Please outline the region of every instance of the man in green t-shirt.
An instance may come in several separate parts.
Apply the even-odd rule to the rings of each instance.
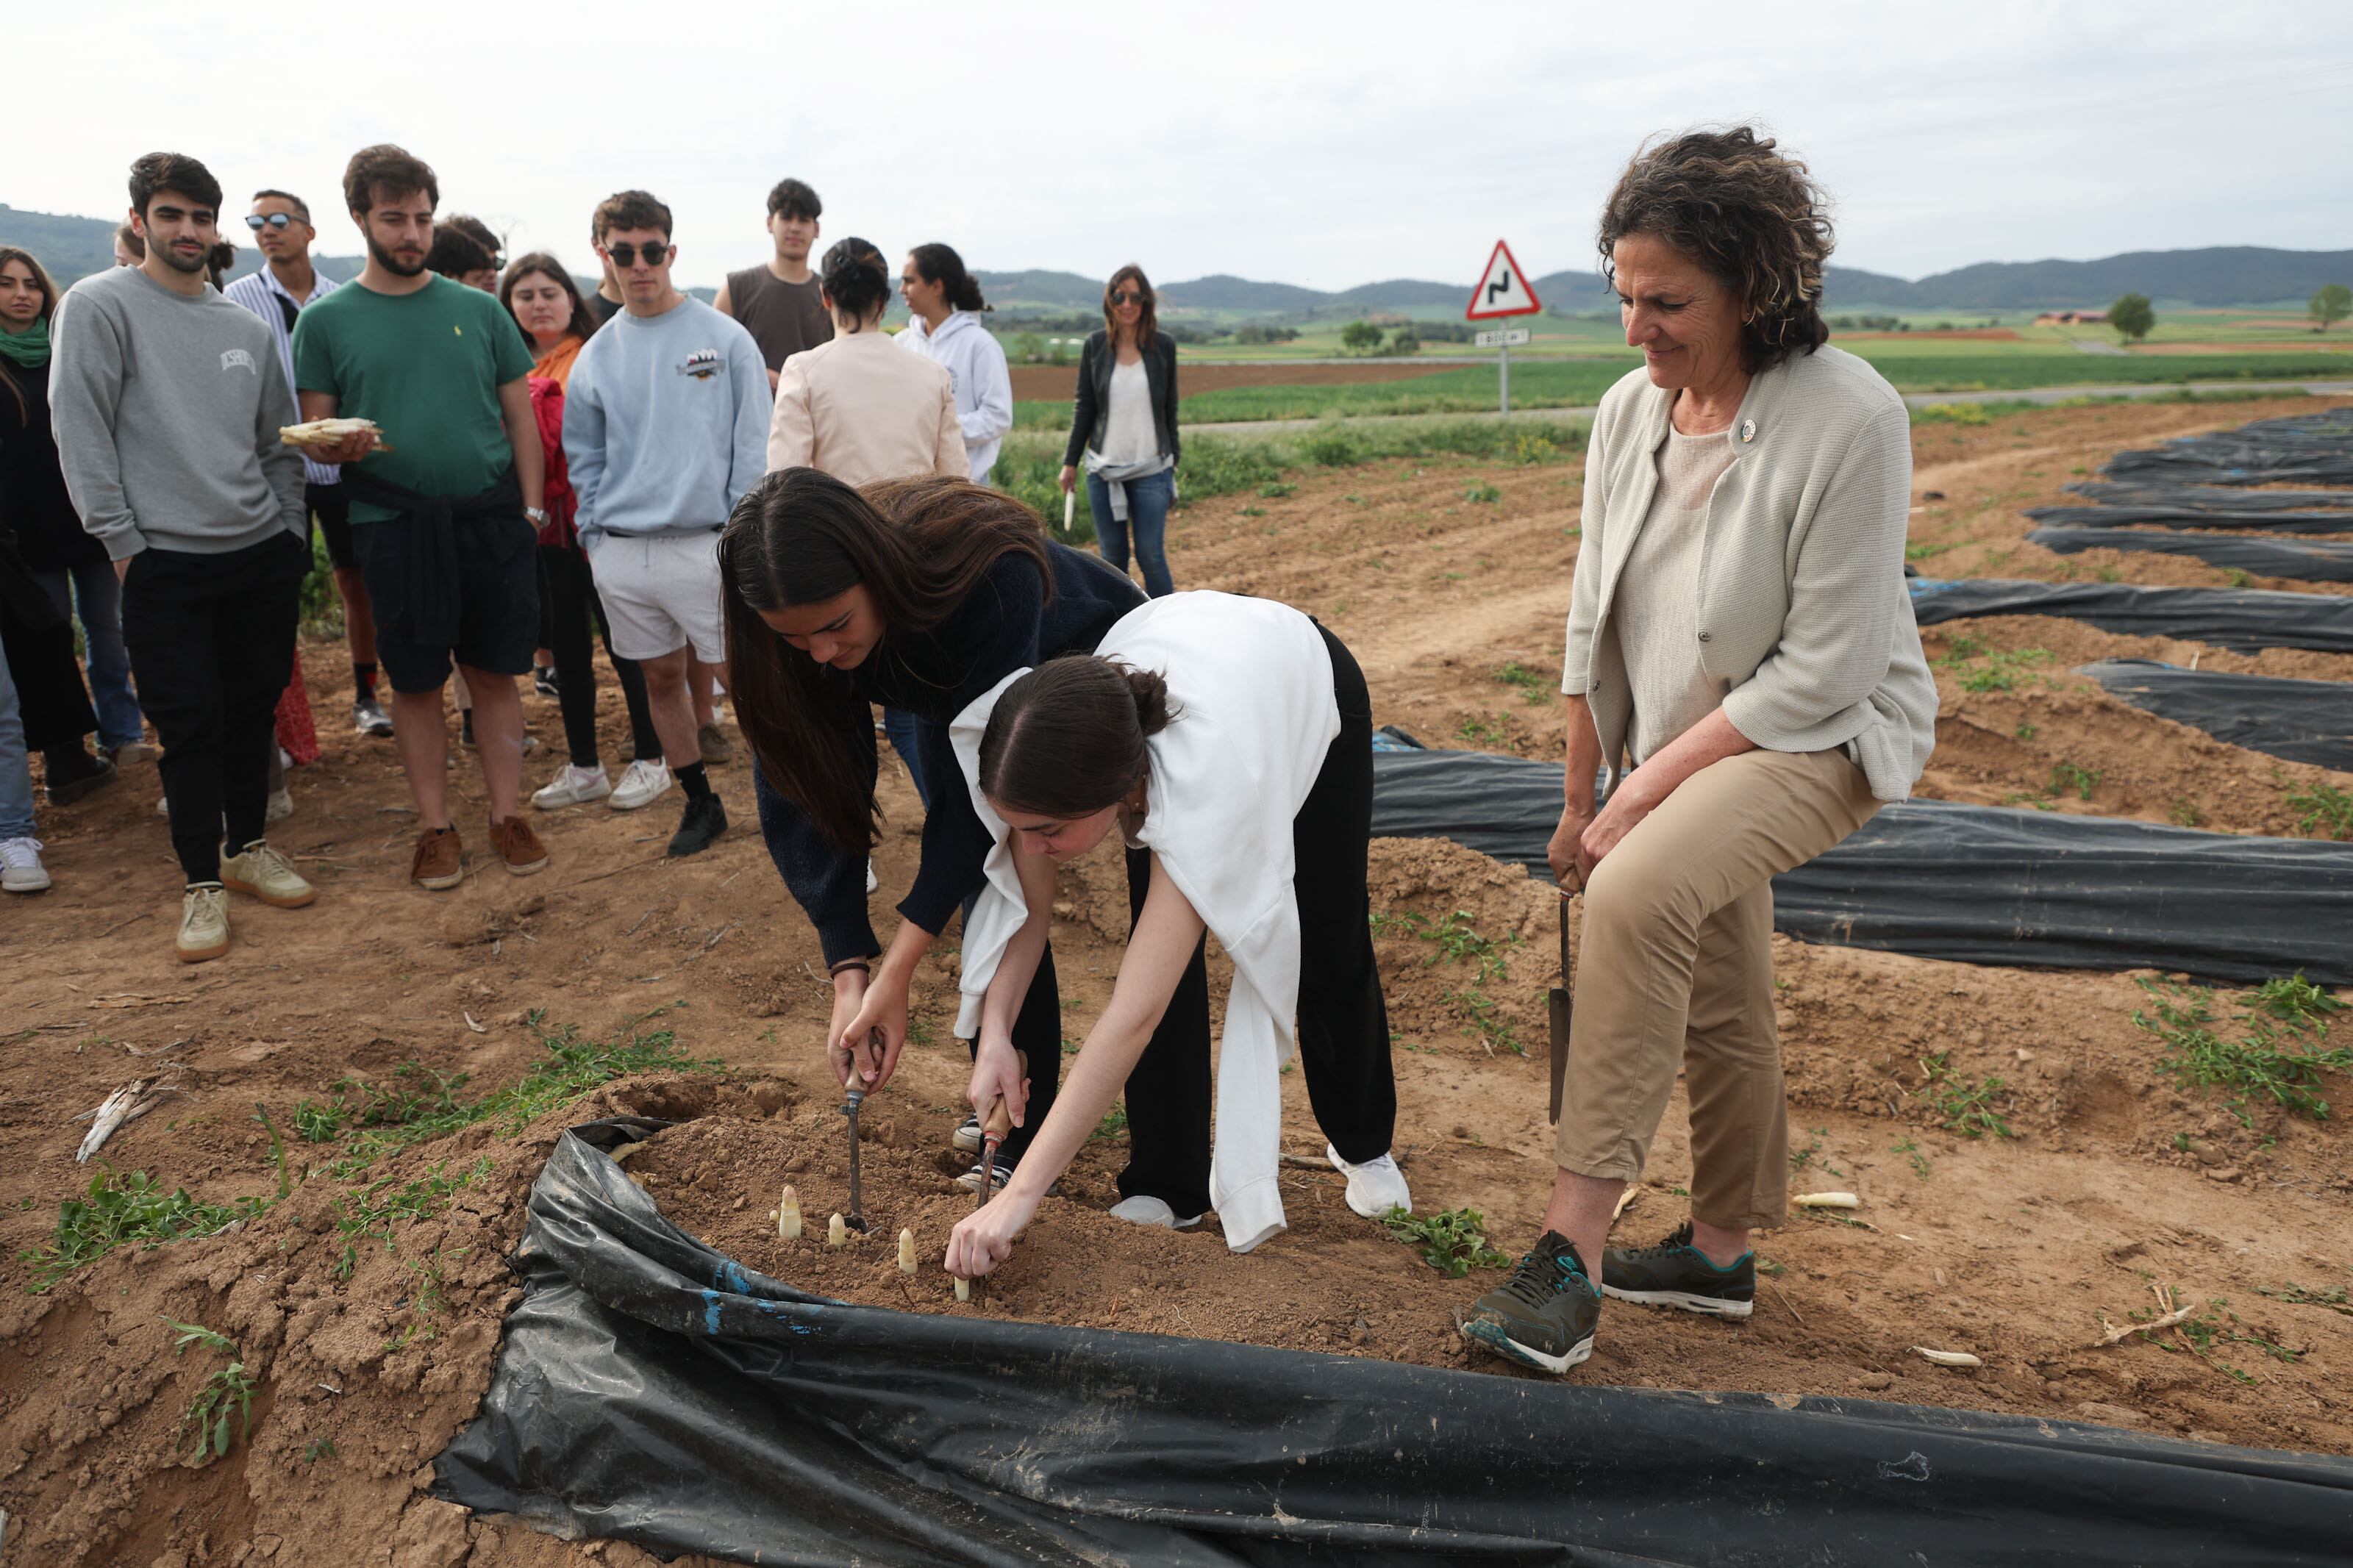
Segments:
[[[305,421],[346,416],[375,425],[312,455],[343,466],[355,550],[378,620],[378,660],[392,687],[396,744],[422,825],[411,879],[428,889],[454,889],[463,879],[462,847],[447,809],[448,736],[442,692],[454,660],[473,697],[475,733],[491,807],[490,839],[511,874],[540,871],[549,857],[519,811],[523,712],[513,678],[529,672],[538,636],[536,531],[543,522],[543,448],[525,382],[533,360],[513,320],[494,297],[435,276],[426,268],[438,194],[433,170],[397,147],[378,144],[353,155],[343,178],[347,209],[364,237],[368,258],[357,279],[302,311],[292,339],[296,384]]]

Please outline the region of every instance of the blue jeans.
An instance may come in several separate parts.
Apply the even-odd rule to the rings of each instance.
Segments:
[[[34,799],[17,691],[7,663],[5,647],[0,647],[0,840],[35,836]]]
[[[1108,485],[1092,474],[1087,475],[1088,498],[1101,555],[1124,575],[1128,568],[1130,531],[1134,535],[1134,552],[1149,596],[1165,596],[1175,592],[1165,552],[1166,522],[1174,497],[1174,473],[1171,469],[1124,484],[1130,518],[1124,522],[1113,518]]]
[[[131,668],[121,628],[121,587],[111,561],[100,561],[34,574],[61,615],[77,615],[81,622],[90,687],[99,722],[99,743],[111,749],[143,739],[143,717],[133,689]]]
[[[925,810],[929,810],[928,793],[923,775],[917,719],[908,710],[884,707],[882,720],[884,731],[893,751],[909,772]]]

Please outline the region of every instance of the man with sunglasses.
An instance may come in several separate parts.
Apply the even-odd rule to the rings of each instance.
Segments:
[[[494,296],[435,275],[427,268],[439,192],[430,166],[388,143],[354,153],[343,175],[346,207],[366,243],[367,259],[359,278],[301,312],[292,341],[303,420],[348,417],[374,422],[316,454],[343,466],[356,553],[377,618],[377,653],[392,687],[396,740],[422,829],[412,860],[411,881],[431,891],[457,888],[465,877],[460,840],[448,811],[448,740],[443,693],[454,662],[473,699],[474,729],[490,807],[489,839],[509,873],[522,877],[544,869],[549,857],[520,811],[523,712],[514,678],[530,673],[538,636],[537,530],[543,522],[543,449],[526,381],[534,361],[512,316]]]
[[[745,328],[672,285],[671,211],[649,193],[632,190],[608,197],[596,211],[598,252],[620,287],[625,309],[586,343],[570,372],[565,400],[564,442],[581,545],[589,555],[616,656],[638,661],[665,755],[688,799],[668,854],[689,856],[708,847],[727,826],[726,813],[706,777],[689,686],[693,661],[718,667],[725,658],[717,539],[735,504],[764,476],[773,400],[759,348]]]
[[[230,283],[223,293],[260,319],[271,332],[290,386],[293,381],[291,344],[295,321],[302,309],[333,291],[337,283],[318,272],[310,257],[315,232],[305,201],[289,193],[270,188],[255,194],[246,223],[266,261],[261,268]],[[353,729],[364,734],[390,737],[394,727],[375,695],[377,669],[373,609],[353,547],[348,502],[341,487],[339,468],[304,457],[306,508],[325,542],[338,595],[342,602],[354,682]]]

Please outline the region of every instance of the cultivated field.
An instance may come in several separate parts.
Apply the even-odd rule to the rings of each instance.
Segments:
[[[953,945],[926,970],[902,1077],[868,1107],[864,1186],[877,1237],[841,1253],[776,1239],[767,1212],[788,1180],[818,1219],[842,1203],[842,1126],[818,1047],[827,1008],[817,945],[758,844],[745,767],[714,770],[737,826],[711,853],[663,860],[673,805],[630,816],[590,805],[541,819],[554,864],[524,882],[489,868],[445,896],[405,885],[413,820],[388,743],[331,731],[322,761],[292,777],[300,811],[272,836],[322,888],[311,910],[236,909],[237,946],[220,963],[184,969],[169,953],[177,886],[151,771],[43,821],[56,890],[0,907],[8,1005],[0,1050],[0,1121],[13,1152],[0,1184],[0,1491],[14,1563],[170,1564],[501,1563],[649,1563],[635,1547],[566,1543],[424,1499],[433,1457],[472,1413],[491,1376],[528,1184],[564,1125],[620,1110],[682,1119],[627,1166],[674,1221],[754,1268],[856,1301],[1253,1342],[1520,1375],[1464,1350],[1451,1314],[1503,1276],[1485,1265],[1451,1279],[1345,1209],[1338,1177],[1311,1165],[1284,1172],[1293,1231],[1237,1259],[1215,1233],[1145,1233],[1103,1216],[1121,1153],[1115,1124],[1092,1144],[981,1304],[957,1306],[936,1263],[963,1197],[941,1160],[965,1076],[951,1018]],[[2353,1140],[2339,1121],[2249,1108],[2168,1076],[2141,976],[1965,966],[1778,941],[1778,1005],[1790,1079],[1797,1185],[1859,1193],[1858,1221],[1801,1216],[1759,1241],[1769,1283],[1743,1327],[1610,1304],[1583,1383],[1843,1394],[2101,1422],[2233,1443],[2353,1454]],[[1323,617],[1363,661],[1378,718],[1435,744],[1556,756],[1556,679],[1582,475],[1573,436],[1458,424],[1380,436],[1350,430],[1252,449],[1205,440],[1171,535],[1177,582],[1279,596]],[[1553,892],[1455,845],[1388,840],[1373,846],[1373,894],[1417,1208],[1479,1211],[1503,1254],[1532,1242],[1551,1174],[1542,1061]],[[2353,657],[2220,651],[2021,617],[1932,630],[1944,715],[1924,795],[2270,834],[2301,830],[2289,794],[2353,789],[2353,778],[2245,752],[2112,700],[2072,667],[2107,655],[2353,682]],[[2025,542],[2022,516],[2121,447],[2321,405],[2298,399],[2042,409],[1915,425],[1915,555],[1927,573],[2223,585],[2228,575],[2192,562],[2104,552],[2061,558]],[[1126,924],[1113,861],[1100,856],[1066,874],[1053,932],[1075,1040],[1106,999]],[[1681,1219],[1690,1157],[1679,1099],[1620,1236],[1648,1242]],[[234,1359],[253,1385],[250,1429],[232,1421],[222,1458],[193,1463],[182,1417]],[[77,1115],[139,1077],[179,1090],[80,1166]],[[919,817],[911,787],[889,774],[878,922],[913,872]],[[2193,1310],[2179,1334],[2092,1350],[2104,1327],[2157,1314],[2158,1296]],[[307,648],[316,709],[339,710],[338,647]],[[1315,1156],[1324,1143],[1289,1078],[1285,1147]],[[479,779],[459,768],[459,820],[481,865]],[[902,1285],[888,1238],[912,1226],[925,1268]],[[1975,1352],[1981,1371],[1931,1367],[1912,1345]],[[235,1348],[174,1347],[176,1324],[204,1325]],[[603,718],[608,757],[628,731],[609,686]],[[527,699],[536,732],[557,734],[554,704]],[[100,1178],[99,1209],[59,1215]]]

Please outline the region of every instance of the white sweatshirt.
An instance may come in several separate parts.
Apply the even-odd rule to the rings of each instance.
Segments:
[[[1293,827],[1340,729],[1329,651],[1308,616],[1276,602],[1210,592],[1185,592],[1150,601],[1114,624],[1095,652],[1165,676],[1177,717],[1146,744],[1150,761],[1146,818],[1136,845],[1150,849],[1236,965],[1219,1048],[1210,1194],[1231,1250],[1246,1253],[1286,1224],[1278,1188],[1282,1065],[1293,1050],[1301,936],[1293,883]],[[976,810],[996,842],[986,863],[987,883],[965,927],[958,1036],[976,1037],[987,987],[1026,911],[1006,824],[990,810],[978,787],[978,747],[991,710],[1019,670],[958,714],[950,735]]]
[[[919,316],[895,340],[902,346],[947,368],[953,379],[955,404],[975,483],[987,483],[1005,436],[1014,426],[1014,402],[1007,360],[1000,345],[973,311],[955,310],[934,332]]]

